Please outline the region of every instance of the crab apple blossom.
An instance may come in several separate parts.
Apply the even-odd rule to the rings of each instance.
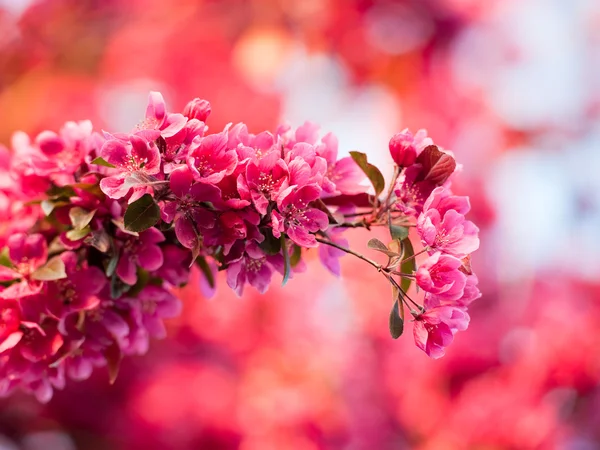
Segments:
[[[340,257],[348,253],[371,265],[394,289],[390,331],[395,339],[402,333],[405,309],[413,314],[415,344],[433,358],[441,357],[457,332],[468,327],[468,306],[481,295],[469,256],[479,246],[478,228],[465,218],[470,208],[468,198],[452,194],[450,178],[457,168],[453,154],[437,147],[422,129],[413,136],[407,129],[393,137],[389,147],[395,162],[393,182],[385,195],[383,174],[359,151],[338,160],[338,140],[331,132],[320,137],[318,126],[308,121],[296,129],[284,124],[275,131],[251,133],[243,122],[209,134],[206,123],[212,110],[207,100],[193,99],[181,113],[169,112],[161,94],[151,91],[145,116],[132,133],[95,132],[90,122],[68,122],[59,132],[43,131],[34,139],[21,132],[14,135],[12,153],[0,149],[0,212],[7,212],[0,220],[0,394],[7,395],[18,389],[34,394],[42,403],[50,400],[54,389],[63,389],[66,379],[81,380],[90,376],[96,368],[105,367],[114,382],[122,356],[147,353],[151,338],[165,338],[165,320],[181,314],[181,304],[173,289],[188,284],[192,269],[201,273],[200,289],[208,298],[217,290],[218,272],[224,271],[226,284],[240,297],[248,284],[263,294],[278,277],[284,285],[290,277],[305,270],[307,252],[314,252],[325,267],[336,276],[341,276]],[[383,265],[352,249],[343,234],[347,228],[386,228],[391,236],[388,244],[373,238],[367,246],[389,257]],[[422,304],[409,295],[413,282],[424,292]],[[369,181],[376,195],[367,194]]]
[[[151,180],[150,176],[158,174],[160,170],[160,154],[157,145],[137,135],[130,135],[127,142],[116,138],[107,140],[103,145],[100,151],[100,156],[115,167],[115,175],[107,176],[100,181],[100,187],[107,196],[114,199],[119,199],[127,195],[132,188],[136,193],[135,197],[137,198],[147,191],[146,187]]]
[[[424,313],[415,315],[414,334],[415,342],[417,346],[431,357],[435,359],[442,357],[445,353],[445,348],[453,341],[454,335],[457,331],[462,331],[466,329],[470,320],[468,314],[458,307],[446,306],[440,306],[431,309]]]
[[[393,160],[398,167],[406,167],[411,166],[415,162],[417,155],[417,150],[414,143],[414,137],[408,130],[404,130],[403,132],[395,134],[391,139],[389,143],[389,149]]]

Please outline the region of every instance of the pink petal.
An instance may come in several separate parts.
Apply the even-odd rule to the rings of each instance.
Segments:
[[[156,245],[151,244],[149,245],[145,245],[138,249],[137,255],[138,257],[140,267],[141,267],[149,271],[157,270],[162,266],[163,262],[163,255],[161,249]]]
[[[193,182],[193,176],[190,170],[187,166],[183,166],[171,172],[170,181],[170,185],[171,189],[175,196],[179,198],[183,198],[188,192]]]
[[[126,168],[130,160],[130,154],[127,145],[123,141],[115,139],[111,140],[107,140],[102,146],[100,152],[100,156],[108,162],[113,165],[120,168]]]
[[[16,331],[12,333],[0,344],[0,353],[13,348],[14,347],[19,343],[23,335],[23,333],[19,331]]]
[[[121,175],[104,178],[100,181],[100,187],[103,193],[107,195],[110,198],[115,199],[119,199],[125,196],[129,191],[131,187],[128,183],[125,183],[125,177]]]
[[[117,266],[116,273],[123,282],[129,285],[134,285],[137,281],[137,269],[135,264],[131,260],[125,252],[120,258]]]
[[[145,115],[146,119],[152,119],[156,120],[159,124],[163,122],[166,112],[166,105],[163,97],[161,93],[154,91],[150,91],[149,96],[148,103]]]

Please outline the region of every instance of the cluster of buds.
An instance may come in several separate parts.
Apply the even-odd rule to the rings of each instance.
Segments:
[[[222,131],[209,135],[206,123],[212,109],[206,100],[193,99],[180,114],[167,112],[162,96],[152,91],[144,120],[128,134],[95,133],[90,122],[69,122],[57,133],[46,130],[33,139],[23,133],[14,134],[11,151],[0,147],[0,396],[21,389],[32,393],[41,401],[49,401],[55,388],[63,388],[66,378],[80,380],[89,377],[95,367],[107,366],[111,381],[116,377],[122,356],[147,352],[149,339],[165,337],[164,319],[178,315],[182,306],[172,290],[187,283],[192,269],[202,272],[203,282],[214,288],[216,271],[225,271],[227,284],[240,296],[248,283],[263,294],[277,271],[285,282],[303,267],[302,254],[316,247],[321,261],[333,274],[340,274],[339,257],[351,253],[377,268],[393,286],[394,297],[389,330],[395,339],[402,333],[406,308],[414,316],[416,344],[434,358],[441,356],[455,333],[468,325],[467,305],[479,296],[476,276],[471,272],[468,255],[478,247],[477,228],[463,217],[469,209],[468,198],[451,195],[448,179],[457,168],[453,156],[435,146],[422,130],[413,137],[407,130],[393,137],[389,148],[396,163],[393,181],[385,196],[383,174],[359,151],[338,160],[338,141],[331,133],[320,138],[317,126],[307,123],[295,130],[283,125],[274,132],[250,133],[244,124],[229,125]],[[390,257],[384,266],[349,248],[341,233],[351,227],[388,226],[392,240],[388,245],[374,238],[368,245]],[[425,293],[423,305],[409,297],[408,290],[414,281]],[[418,255],[428,256],[417,266]]]

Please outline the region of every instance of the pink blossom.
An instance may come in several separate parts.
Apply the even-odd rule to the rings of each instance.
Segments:
[[[159,270],[163,263],[163,254],[158,244],[165,240],[164,236],[157,228],[151,228],[140,233],[138,237],[134,236],[130,236],[123,242],[116,271],[117,276],[126,284],[133,285],[137,282],[137,266],[149,271]]]
[[[436,295],[449,301],[459,299],[463,294],[466,282],[466,277],[464,273],[460,271],[462,263],[459,259],[449,255],[444,255],[439,252],[436,252],[420,265],[416,273],[416,281],[420,288],[426,291]]]
[[[201,243],[201,231],[214,227],[216,220],[215,213],[202,206],[203,202],[215,203],[220,201],[220,192],[218,188],[212,185],[201,183],[194,183],[192,172],[186,165],[172,172],[170,180],[170,186],[176,200],[167,202],[161,211],[163,219],[167,222],[175,221],[175,232],[180,243],[186,247],[192,249],[198,248]]]
[[[436,186],[432,183],[426,180],[417,180],[421,172],[421,165],[415,164],[405,169],[398,179],[395,190],[398,201],[397,206],[400,211],[407,215],[416,217],[422,212],[424,204]]]
[[[471,210],[470,205],[469,198],[465,196],[459,196],[453,195],[447,186],[439,186],[433,190],[425,202],[423,208],[423,212],[426,212],[430,210],[437,210],[442,217],[448,210],[454,210],[461,214],[465,215]]]
[[[14,347],[21,339],[24,333],[20,330],[21,326],[21,311],[17,300],[8,300],[0,299],[0,354]]]
[[[109,198],[118,199],[126,196],[132,187],[136,192],[135,198],[139,198],[147,191],[148,185],[152,180],[151,176],[159,173],[161,160],[159,151],[155,144],[135,135],[131,135],[128,142],[116,138],[107,140],[102,147],[100,153],[102,158],[116,167],[117,174],[103,178],[100,182],[100,188]]]
[[[323,196],[340,195],[353,195],[366,192],[367,188],[362,183],[367,179],[364,173],[351,157],[346,157],[338,160],[338,141],[335,135],[328,133],[321,139],[321,143],[316,148],[317,154],[326,160],[327,168],[322,184],[323,190]]]
[[[167,113],[165,103],[161,93],[152,91],[154,92],[150,92],[144,121],[136,127],[140,130],[156,130],[156,135],[151,134],[152,138],[156,139],[159,135],[165,138],[171,137],[177,133],[185,126],[187,119],[183,114],[175,113]]]
[[[445,347],[452,343],[454,334],[458,331],[464,330],[468,327],[469,317],[467,313],[460,308],[449,306],[441,306],[429,310],[423,313],[416,315],[413,329],[415,342],[417,346],[432,358],[437,359],[445,355]]]
[[[211,112],[211,106],[208,101],[203,99],[196,98],[187,103],[183,111],[183,115],[190,119],[196,119],[205,123]]]
[[[191,260],[191,255],[189,251],[174,245],[166,245],[162,247],[164,263],[156,272],[156,275],[171,285],[177,287],[184,285],[188,282]]]
[[[326,160],[318,155],[314,146],[306,143],[298,143],[284,156],[287,163],[289,172],[289,184],[301,187],[310,184],[321,186],[327,170],[327,164]]]
[[[89,120],[78,122],[68,122],[64,125],[59,134],[49,131],[43,131],[36,138],[35,142],[40,151],[39,157],[32,158],[32,164],[37,174],[42,175],[58,174],[63,176],[68,175],[72,178],[72,175],[83,162],[91,148],[92,124]]]
[[[65,266],[67,278],[49,282],[46,285],[44,292],[41,294],[45,301],[49,313],[59,319],[72,312],[91,309],[97,306],[100,301],[96,295],[100,293],[107,281],[106,277],[102,271],[96,267],[88,267],[78,268],[77,254],[71,252],[64,252],[60,256]]]
[[[394,135],[389,142],[389,150],[393,160],[400,167],[406,167],[411,166],[415,162],[417,155],[417,151],[412,133],[407,128],[401,132]]]
[[[251,205],[251,195],[243,174],[238,174],[234,173],[224,178],[217,186],[221,194],[221,200],[215,202],[215,207],[222,210],[230,209],[242,209]]]
[[[265,293],[270,285],[273,269],[283,273],[283,257],[281,254],[273,255],[266,255],[258,246],[255,242],[249,242],[245,247],[241,256],[229,263],[227,269],[227,285],[234,290],[239,297],[243,294],[244,287],[247,283],[256,288],[259,293]]]
[[[235,242],[239,240],[254,240],[261,243],[264,239],[258,228],[260,221],[260,215],[251,209],[247,208],[246,209],[234,211],[226,211],[217,215],[217,220],[214,227],[205,230],[203,234],[205,244],[212,246],[223,246],[223,251],[226,256]]]
[[[166,330],[162,319],[175,317],[181,313],[182,306],[180,300],[170,292],[158,286],[147,286],[134,298],[127,298],[122,301],[130,304],[132,316],[139,326],[145,330],[149,336],[159,339],[166,337]]]
[[[430,248],[430,253],[437,251],[452,255],[461,259],[479,248],[478,228],[471,222],[465,219],[465,216],[454,210],[447,210],[442,218],[438,210],[431,209],[417,217],[417,230],[422,240],[423,244]]]
[[[341,274],[341,268],[339,260],[342,257],[346,255],[346,253],[332,246],[323,244],[319,244],[319,258],[322,264],[333,274],[339,277]],[[343,238],[340,234],[344,231],[341,229],[335,229],[329,232],[328,231],[331,242],[343,247],[348,248],[349,244],[347,239]]]
[[[181,130],[171,137],[164,138],[164,145],[160,145],[161,141],[159,139],[159,149],[161,152],[161,159],[163,166],[163,172],[167,174],[171,173],[180,164],[185,162],[192,141],[198,136],[202,137],[207,129],[203,122],[196,119],[190,119]]]
[[[249,162],[246,168],[246,185],[255,207],[260,214],[266,214],[269,202],[275,200],[281,191],[288,187],[288,169],[285,163],[276,152],[273,152],[258,160],[253,160]]]
[[[32,295],[38,293],[42,287],[42,283],[32,278],[31,275],[46,262],[48,253],[46,241],[41,234],[27,235],[23,233],[19,233],[11,236],[7,241],[7,246],[9,250],[9,257],[14,267],[10,268],[8,267],[0,266],[0,281],[17,280],[21,280],[19,282],[11,285],[0,293],[0,298],[11,299],[17,299],[27,295]]]
[[[277,199],[277,203],[279,211],[273,211],[271,217],[274,237],[279,237],[284,231],[293,242],[302,247],[316,247],[318,244],[313,233],[321,230],[325,230],[328,226],[328,217],[324,212],[317,209],[309,207],[309,203],[319,198],[320,194],[320,189],[314,185],[310,185],[299,188],[292,186],[282,192]]]
[[[233,173],[238,162],[238,158],[235,149],[229,149],[227,145],[228,140],[226,131],[219,133],[206,136],[202,138],[197,137],[192,141],[187,158],[187,164],[191,171],[195,180],[201,182],[209,184],[215,184],[221,181],[224,177]]]

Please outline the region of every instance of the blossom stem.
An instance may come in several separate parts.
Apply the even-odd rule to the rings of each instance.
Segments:
[[[422,250],[403,260],[402,262],[404,263],[413,259],[429,250],[429,247],[427,246]]]
[[[385,270],[383,266],[359,253],[352,250],[339,245],[331,241],[322,238],[316,237],[317,242],[334,247],[346,253],[351,254],[375,267],[380,272]]]

